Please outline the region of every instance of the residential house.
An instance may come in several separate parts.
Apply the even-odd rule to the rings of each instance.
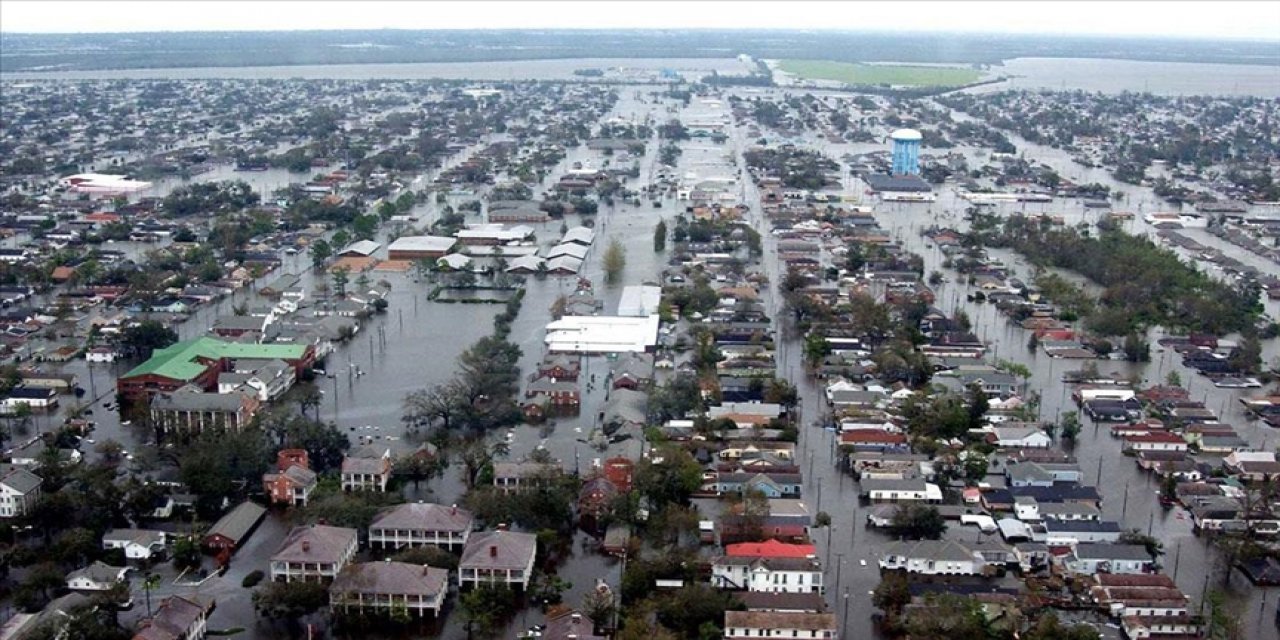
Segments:
[[[711,581],[716,587],[755,592],[800,593],[823,593],[823,572],[812,544],[790,544],[770,540],[762,543],[747,543],[731,544],[726,547],[726,554],[713,560]]]
[[[802,479],[799,473],[747,472],[718,472],[715,484],[715,490],[721,493],[742,493],[749,490],[759,491],[768,498],[798,497],[801,491]]]
[[[230,393],[207,393],[192,385],[188,385],[171,392],[157,392],[152,396],[150,409],[151,419],[156,426],[166,432],[198,433],[208,429],[229,429],[238,431],[250,423],[261,407],[261,402],[253,392],[245,387]]]
[[[731,611],[725,611],[724,630],[724,640],[756,640],[760,638],[793,638],[803,640],[820,639],[835,640],[839,638],[836,615],[832,613],[789,612],[775,611]]]
[[[577,383],[571,380],[562,380],[550,377],[539,377],[528,384],[524,397],[531,399],[538,398],[546,398],[552,407],[575,409],[579,408],[581,397],[580,390]]]
[[[580,489],[577,503],[579,518],[592,525],[598,522],[599,518],[607,513],[613,501],[620,493],[618,487],[604,475],[597,475],[586,480]]]
[[[396,549],[432,545],[452,551],[461,550],[469,540],[474,522],[474,515],[469,511],[460,507],[418,502],[402,504],[383,509],[374,517],[369,529],[369,546],[381,549]]]
[[[1145,434],[1128,436],[1124,438],[1123,450],[1130,452],[1153,451],[1165,451],[1186,452],[1190,447],[1182,436],[1165,432],[1150,432]]]
[[[316,581],[333,580],[351,560],[357,551],[358,535],[355,529],[323,525],[296,526],[282,542],[278,550],[270,559],[270,578],[274,581]]]
[[[1082,543],[1077,545],[1073,551],[1063,559],[1064,568],[1074,573],[1089,575],[1100,573],[1125,574],[1150,573],[1153,567],[1153,560],[1144,545],[1116,544],[1102,544]]]
[[[647,353],[627,353],[620,356],[613,366],[610,372],[611,384],[613,389],[628,389],[637,390],[645,388],[653,381],[654,373],[654,355]]]
[[[562,611],[549,613],[546,619],[546,625],[540,637],[544,640],[606,640],[606,636],[596,634],[594,623],[579,611],[570,609]]]
[[[940,488],[936,485],[919,478],[898,480],[888,479],[864,479],[859,481],[860,489],[860,495],[872,501],[883,502],[918,502],[941,503],[943,495]]]
[[[433,567],[387,560],[380,562],[354,563],[342,569],[329,587],[330,609],[334,611],[388,614],[401,609],[416,617],[439,615],[448,591],[449,571]]]
[[[24,516],[32,509],[41,496],[42,478],[22,467],[5,465],[0,467],[0,502],[0,518],[12,518]]]
[[[577,381],[581,370],[581,357],[575,354],[549,354],[539,363],[536,373],[536,377],[568,381]]]
[[[72,571],[66,577],[67,588],[74,591],[108,591],[125,580],[125,576],[130,569],[126,567],[114,567],[100,561],[96,561],[86,567]]]
[[[986,564],[981,555],[969,547],[959,542],[949,541],[922,540],[913,542],[897,542],[887,546],[879,562],[880,570],[903,570],[909,573],[925,575],[983,575]]]
[[[140,623],[140,627],[132,640],[203,640],[207,633],[207,618],[215,603],[212,599],[206,599],[192,595],[173,595],[162,600],[154,616]]]
[[[103,534],[102,543],[104,549],[123,549],[126,558],[130,560],[150,560],[164,552],[168,534],[162,531],[134,529],[113,529]]]
[[[522,462],[498,462],[493,464],[494,485],[505,492],[517,491],[544,481],[550,475],[562,473],[561,467],[555,463],[543,463],[528,461]]]
[[[1051,545],[1069,545],[1083,543],[1115,543],[1119,541],[1122,531],[1119,523],[1112,521],[1073,519],[1075,520],[1054,520],[1045,520],[1043,525],[1044,533],[1044,540],[1039,540]]]
[[[257,504],[247,500],[222,516],[205,534],[202,540],[203,545],[207,548],[221,551],[233,551],[245,541],[265,515],[267,509]]]
[[[318,484],[317,474],[310,469],[307,451],[303,449],[285,449],[278,452],[276,471],[262,475],[264,490],[272,504],[281,504],[293,506],[306,506],[311,493]]]
[[[370,491],[385,492],[390,479],[392,468],[390,449],[384,445],[367,445],[348,452],[344,457],[341,467],[341,486],[344,491],[369,490]]]
[[[497,530],[475,533],[464,547],[458,567],[460,587],[474,586],[484,583],[498,583],[526,590],[532,573],[536,554],[536,537],[532,534]]]
[[[1000,448],[1047,448],[1052,444],[1052,440],[1040,427],[1034,426],[996,426],[988,429],[987,441]]]
[[[861,428],[848,430],[840,434],[840,444],[843,449],[850,450],[855,453],[860,452],[909,452],[909,443],[907,438],[904,434],[891,432],[879,429],[871,429]]]

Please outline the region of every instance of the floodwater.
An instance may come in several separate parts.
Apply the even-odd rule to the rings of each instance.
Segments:
[[[1169,95],[1280,96],[1280,66],[1143,61],[1097,58],[1014,58],[990,69],[992,74],[1011,77],[1009,81],[981,86],[966,90],[970,92],[989,92],[1010,89],[1027,89],[1080,90],[1105,93],[1140,92]]]
[[[574,70],[586,68],[641,70],[654,73],[665,69],[681,72],[740,74],[752,71],[752,67],[735,58],[577,58],[569,59],[493,61],[487,62],[392,63],[378,64],[306,65],[248,67],[202,67],[7,73],[1,79],[8,81],[62,79],[70,80],[167,79],[328,79],[351,80],[387,79],[462,79],[488,81],[541,80],[593,80],[574,75]]]
[[[352,436],[375,436],[400,451],[413,445],[399,421],[404,394],[448,379],[458,353],[489,331],[500,305],[435,303],[425,300],[431,285],[408,274],[370,273],[371,280],[387,279],[393,285],[388,313],[375,318],[325,363],[336,378],[318,381],[326,393],[320,416],[334,421]],[[888,537],[866,529],[854,482],[835,468],[834,434],[820,428],[805,428],[798,446],[805,476],[804,497],[813,512],[826,511],[834,518],[831,530],[813,534],[827,568],[828,600],[841,621],[845,638],[874,638],[870,593],[880,579],[875,565]],[[1196,603],[1205,588],[1223,583],[1207,544],[1192,534],[1190,519],[1179,509],[1165,511],[1156,507],[1154,482],[1123,455],[1106,430],[1082,418],[1085,426],[1074,449],[1087,478],[1102,490],[1104,514],[1130,528],[1149,530],[1166,545],[1161,562]],[[622,285],[654,280],[665,256],[652,252],[652,226],[675,215],[677,202],[663,199],[662,207],[602,206],[597,219],[597,238],[581,274],[596,283],[596,294],[605,300],[604,314],[614,312]],[[965,309],[996,357],[1026,364],[1033,372],[1028,387],[1042,392],[1041,418],[1050,421],[1075,408],[1060,377],[1084,363],[1056,360],[1026,350],[1027,333],[998,315],[993,306],[967,302],[965,285],[951,282],[937,287],[938,306],[946,311]],[[511,430],[511,460],[544,445],[565,467],[584,470],[596,459],[623,452],[635,455],[638,443],[629,440],[599,451],[586,442],[595,423],[594,411],[605,399],[604,384],[584,391],[583,413],[540,428],[521,426]],[[1277,443],[1271,430],[1242,416],[1236,399],[1253,391],[1219,389],[1180,365],[1175,353],[1161,349],[1148,364],[1098,361],[1102,372],[1135,373],[1152,383],[1177,370],[1194,396],[1222,414],[1253,444],[1267,449]],[[246,572],[263,567],[286,528],[274,519],[237,555],[231,573],[208,587],[221,597],[210,628],[249,627],[246,638],[284,637],[277,629],[243,624],[251,615],[247,593],[236,585]],[[941,269],[942,255],[919,236],[919,229],[935,224],[963,227],[964,204],[946,187],[935,204],[877,204],[875,214],[883,227],[926,261],[926,271]],[[527,374],[542,355],[543,329],[556,296],[573,291],[574,279],[528,279],[523,309],[513,325],[511,339],[523,349],[522,368]],[[621,565],[590,550],[580,534],[560,575],[574,583],[564,602],[576,606],[597,577],[618,585]],[[1100,182],[1126,192],[1125,208],[1150,210],[1159,206],[1148,189],[1115,184],[1104,172],[1077,167],[1063,153],[1014,140],[1030,159],[1047,162],[1072,179]],[[820,385],[803,377],[799,340],[788,337],[779,341],[779,374],[800,386],[804,425],[824,414]],[[1275,603],[1233,571],[1229,594],[1244,607],[1248,638],[1267,638]],[[687,143],[679,171],[694,167],[728,167],[726,153],[738,158],[749,141],[736,129],[727,146]],[[451,468],[444,477],[406,489],[406,498],[456,502],[464,490],[458,468]],[[94,404],[98,441],[114,436],[133,452],[147,436],[120,426],[116,415]],[[610,116],[666,118],[670,103],[645,102],[625,90]],[[619,285],[603,285],[600,255],[613,238],[626,247],[627,265]],[[66,365],[98,398],[112,398],[107,366],[90,367],[82,361]],[[184,338],[201,334],[217,315],[255,295],[244,291],[212,308],[203,309],[180,328]],[[1063,200],[1047,205],[1028,205],[1026,211],[1064,214],[1070,222],[1094,215],[1078,202]],[[601,155],[579,147],[547,175],[550,182],[575,160],[601,164]],[[766,233],[764,268],[772,283],[781,281],[773,237]],[[875,145],[834,145],[807,139],[832,156],[878,149]],[[641,164],[639,186],[653,174],[658,143],[652,140]],[[743,184],[743,201],[752,205],[752,222],[763,230],[755,187]],[[439,637],[465,638],[456,609],[446,622]],[[539,244],[549,244],[559,237],[559,220],[537,227]],[[607,360],[597,357],[585,360],[583,380],[608,371]],[[266,190],[288,175],[241,174]],[[289,256],[284,270],[311,274],[306,255]],[[439,214],[435,202],[414,209],[422,224]],[[539,614],[520,613],[508,632],[540,621]],[[695,101],[681,116],[699,116],[712,107]],[[778,297],[770,290],[764,297],[775,318],[780,318]],[[975,531],[954,526],[948,537],[969,538]],[[1025,278],[1029,271],[1013,256],[1005,257]],[[1133,221],[1131,232],[1149,231],[1140,220]],[[448,160],[454,164],[467,158],[465,151]],[[38,425],[44,429],[55,423],[46,416]],[[701,501],[712,512],[719,506]],[[132,622],[138,612],[121,617]],[[365,375],[351,375],[357,366]]]

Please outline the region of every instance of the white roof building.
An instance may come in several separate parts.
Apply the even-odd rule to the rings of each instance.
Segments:
[[[619,302],[618,315],[635,317],[652,315],[658,313],[661,296],[661,288],[656,286],[640,285],[631,285],[624,288]]]
[[[568,353],[597,353],[644,352],[656,345],[659,321],[657,314],[640,317],[600,316],[567,316],[548,324],[545,342],[549,351]]]

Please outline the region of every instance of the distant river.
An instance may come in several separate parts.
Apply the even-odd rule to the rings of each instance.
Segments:
[[[1015,58],[991,69],[993,75],[1017,76],[1008,81],[969,89],[974,92],[990,92],[1013,88],[1038,89],[1075,89],[1106,93],[1119,93],[1125,91],[1143,91],[1165,95],[1252,95],[1268,97],[1280,96],[1280,67],[1275,66],[1141,61],[1112,59],[1026,58]]]

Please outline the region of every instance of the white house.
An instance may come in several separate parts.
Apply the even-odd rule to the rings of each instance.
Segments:
[[[77,591],[107,591],[123,581],[129,569],[128,567],[116,567],[108,565],[100,561],[96,561],[86,567],[72,571],[67,575],[66,582],[69,589]]]
[[[1016,496],[1014,505],[1016,518],[1021,521],[1025,522],[1030,521],[1032,522],[1041,520],[1039,505],[1035,498],[1028,496]]]
[[[936,485],[917,478],[900,480],[890,479],[864,479],[860,481],[861,494],[872,501],[895,502],[941,502],[943,498],[941,489]]]
[[[115,529],[104,533],[102,541],[104,549],[123,549],[127,559],[136,560],[148,560],[164,551],[168,535],[162,531],[135,529]]]
[[[752,592],[783,593],[823,593],[823,573],[820,563],[814,558],[722,556],[716,559],[712,566],[712,584],[721,588],[744,590]]]
[[[1139,574],[1149,572],[1153,564],[1151,556],[1143,545],[1080,543],[1074,551],[1064,559],[1065,568],[1074,573],[1092,575],[1101,572],[1116,574]]]
[[[527,588],[533,569],[536,553],[536,537],[532,534],[498,530],[473,534],[463,550],[458,567],[460,587],[475,586],[484,583],[498,583],[522,589]]]
[[[87,350],[85,356],[87,362],[94,363],[113,363],[116,359],[118,355],[116,351],[110,347],[95,347]]]
[[[981,575],[986,564],[981,555],[961,543],[950,541],[923,540],[912,542],[897,542],[887,546],[879,562],[881,570],[904,570],[909,573],[925,575]]]
[[[281,544],[279,549],[270,559],[270,576],[273,581],[291,582],[296,581],[318,581],[331,580],[336,577],[355,555],[358,545],[358,535],[355,529],[322,525],[295,527]]]
[[[0,518],[11,518],[23,516],[32,508],[39,499],[41,492],[42,479],[38,476],[24,468],[11,468],[0,477]]]
[[[1051,439],[1041,428],[1034,426],[995,426],[988,429],[987,441],[998,447],[1003,448],[1048,448],[1052,443]]]
[[[838,631],[835,613],[819,613],[772,611],[725,611],[724,636],[725,640],[756,640],[767,637],[809,640],[815,639],[838,640]]]

